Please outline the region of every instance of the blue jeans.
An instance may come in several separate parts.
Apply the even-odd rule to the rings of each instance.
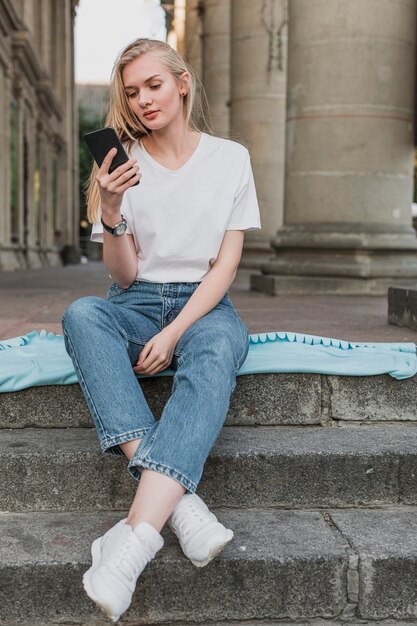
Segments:
[[[220,432],[228,411],[230,396],[236,385],[236,375],[247,356],[249,345],[248,329],[238,315],[227,293],[214,308],[191,325],[178,340],[170,366],[175,371],[171,395],[165,406],[160,419],[156,421],[147,403],[133,369],[145,344],[176,318],[200,283],[159,283],[136,281],[128,288],[123,290],[115,282],[110,288],[105,299],[91,296],[78,299],[67,308],[63,318],[63,326],[66,349],[71,358],[98,434],[101,448],[104,453],[124,455],[118,444],[139,438],[143,438],[128,465],[128,471],[138,481],[142,467],[166,474],[180,483],[190,492],[195,492],[206,460]]]

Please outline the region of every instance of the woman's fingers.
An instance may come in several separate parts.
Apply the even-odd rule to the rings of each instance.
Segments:
[[[108,171],[112,161],[117,152],[117,148],[112,148],[107,154],[102,163],[101,167],[99,168],[98,175],[102,176],[108,174]]]
[[[155,353],[151,350],[147,356],[138,364],[138,362],[134,368],[134,370],[144,374],[151,375],[166,368],[169,363],[166,355],[161,355]]]
[[[109,182],[114,182],[120,178],[120,183],[122,180],[124,181],[131,177],[136,171],[139,171],[139,167],[135,159],[129,159],[128,161],[121,165],[112,172],[109,176]]]
[[[117,148],[112,148],[106,156],[99,170],[96,178],[102,187],[107,189],[112,192],[120,192],[119,187],[127,181],[132,182],[131,179],[139,173],[140,174],[139,178],[135,178],[135,183],[141,176],[136,159],[130,159],[110,173],[108,171],[112,161],[117,152]],[[132,185],[130,184],[122,190]]]
[[[139,180],[140,182],[141,177],[141,173],[136,173],[132,178],[127,181],[123,186],[119,187],[117,187],[117,193],[122,193],[132,186],[135,183]]]

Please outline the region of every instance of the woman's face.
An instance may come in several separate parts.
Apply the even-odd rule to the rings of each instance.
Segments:
[[[128,102],[131,109],[139,119],[143,125],[152,130],[157,130],[163,128],[178,118],[184,120],[183,107],[183,97],[179,93],[188,91],[188,73],[183,73],[184,81],[181,85],[156,55],[147,52],[129,63],[122,71],[122,78]],[[157,111],[155,115],[146,116],[149,111]]]

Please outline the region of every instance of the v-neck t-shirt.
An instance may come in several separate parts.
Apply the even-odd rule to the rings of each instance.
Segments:
[[[133,235],[137,251],[138,269],[136,280],[155,282],[201,282],[217,258],[225,232],[229,230],[249,230],[261,228],[260,214],[248,149],[237,142],[201,133],[198,145],[188,160],[177,171],[167,168],[154,159],[139,141],[134,145],[130,157],[137,159],[142,176],[139,184],[124,191],[121,212],[128,224],[127,233]],[[103,228],[101,224],[93,224],[91,241],[103,242]]]

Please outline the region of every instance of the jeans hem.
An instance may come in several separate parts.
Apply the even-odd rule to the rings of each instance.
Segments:
[[[104,439],[100,441],[101,448],[103,453],[105,453],[125,456],[122,450],[118,448],[113,449],[113,446],[116,446],[121,443],[125,443],[134,439],[140,438],[143,439],[143,438],[149,430],[153,428],[153,426],[143,428],[134,430],[135,431],[129,431],[122,434]]]
[[[139,466],[145,469],[149,469],[166,475],[180,483],[187,491],[193,493],[197,490],[197,485],[184,476],[184,475],[171,467],[151,460],[141,459],[132,459],[128,466],[128,471],[134,479],[139,480],[141,472],[137,469]]]

